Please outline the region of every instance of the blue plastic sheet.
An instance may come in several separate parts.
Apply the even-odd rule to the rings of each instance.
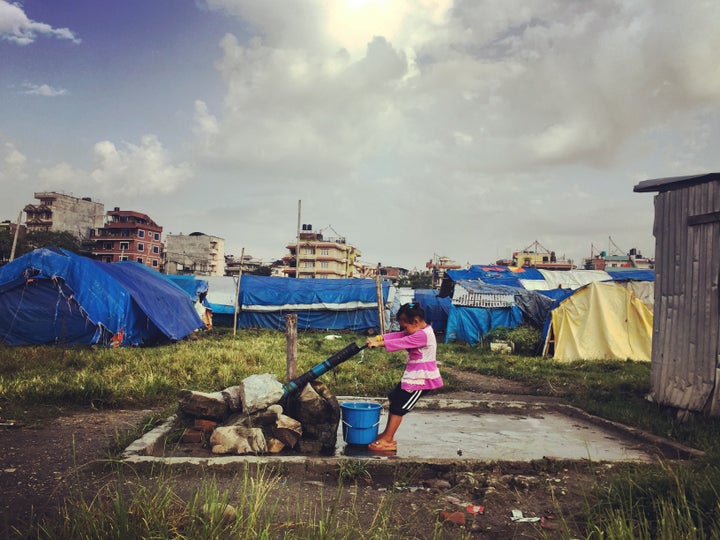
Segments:
[[[477,308],[452,306],[449,313],[445,343],[457,340],[462,340],[472,345],[479,342],[485,334],[494,328],[502,326],[512,328],[519,326],[523,319],[521,309],[517,306],[505,308]]]
[[[0,342],[16,345],[23,344],[82,344],[105,343],[109,336],[123,334],[122,345],[147,345],[181,339],[202,325],[190,297],[151,269],[135,263],[102,263],[56,248],[42,248],[27,254],[0,268]]]

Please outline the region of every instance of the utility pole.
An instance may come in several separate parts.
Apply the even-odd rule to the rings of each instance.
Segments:
[[[15,232],[9,260],[11,263],[14,259],[17,242],[20,229],[20,225],[22,214],[22,209],[18,216],[16,224],[16,230]]]
[[[237,280],[234,302],[234,314],[233,331],[233,335],[236,335],[237,327],[237,323],[239,303],[240,281],[243,273],[243,269],[245,248],[242,248],[240,264]]]
[[[300,264],[299,260],[300,250],[301,213],[301,200],[298,200],[297,230],[296,233],[296,257],[295,255],[296,265],[295,278],[299,278],[299,268]]]

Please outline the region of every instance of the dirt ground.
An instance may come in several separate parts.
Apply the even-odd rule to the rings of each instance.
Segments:
[[[587,490],[614,468],[604,464],[570,463],[543,460],[530,463],[488,463],[480,467],[437,470],[369,471],[356,481],[345,481],[338,490],[338,469],[306,471],[301,475],[286,474],[274,490],[275,511],[279,520],[277,536],[282,537],[301,512],[316,513],[318,500],[328,507],[338,497],[370,524],[380,505],[391,505],[390,515],[402,538],[431,538],[437,526],[445,538],[457,538],[464,534],[474,538],[581,538],[586,526],[586,511],[592,494]],[[136,428],[153,410],[87,410],[66,412],[21,427],[0,427],[0,536],[13,537],[13,527],[27,532],[27,522],[34,516],[54,516],[69,494],[80,487],[89,493],[111,480],[117,470],[107,466],[110,451],[126,432]],[[535,399],[536,389],[512,382],[452,370],[451,375],[461,382],[459,391],[444,396],[450,398],[476,398],[503,394],[524,395],[526,399]],[[188,470],[173,473],[179,495],[190,497],[207,471]],[[542,518],[534,522],[515,522],[511,520],[513,510],[520,510],[525,517]],[[235,479],[225,474],[226,478],[218,478],[218,487],[231,486]],[[464,525],[455,522],[464,519]]]

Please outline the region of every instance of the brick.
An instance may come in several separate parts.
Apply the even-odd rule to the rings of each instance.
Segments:
[[[204,433],[202,431],[190,428],[187,428],[183,433],[181,440],[182,443],[199,443],[202,441]]]
[[[461,512],[455,512],[441,511],[440,516],[443,521],[449,521],[458,525],[465,525],[466,522],[465,517],[465,513]]]
[[[207,434],[211,432],[216,428],[218,424],[217,422],[211,420],[201,419],[196,419],[194,422],[193,429],[200,431]]]

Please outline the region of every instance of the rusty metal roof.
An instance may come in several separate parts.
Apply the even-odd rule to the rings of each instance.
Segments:
[[[651,179],[641,182],[634,187],[633,192],[662,192],[669,191],[707,182],[716,181],[720,180],[720,173],[710,173],[694,175]]]

